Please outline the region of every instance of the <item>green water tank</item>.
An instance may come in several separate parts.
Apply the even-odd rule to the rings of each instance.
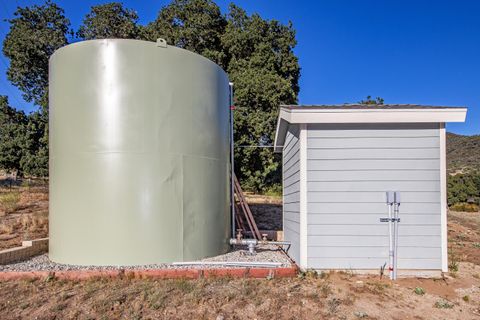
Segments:
[[[229,194],[229,83],[227,75],[218,65],[199,55],[167,44],[163,41],[151,42],[134,40],[106,39],[78,42],[59,49],[50,57],[49,101],[50,117],[50,233],[49,258],[56,262],[80,265],[139,265],[198,259],[227,252],[230,233]]]

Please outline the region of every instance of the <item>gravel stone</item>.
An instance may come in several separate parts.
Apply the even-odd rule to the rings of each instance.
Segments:
[[[24,261],[5,265],[0,265],[0,272],[5,271],[57,271],[80,270],[135,270],[158,269],[193,269],[216,268],[233,268],[229,266],[215,265],[192,265],[174,266],[170,264],[156,264],[132,266],[86,266],[63,264],[57,263],[50,261],[47,254],[36,256]],[[256,255],[250,255],[244,246],[238,247],[231,251],[225,254],[206,258],[199,261],[223,261],[227,262],[231,261],[252,262],[278,262],[282,263],[281,267],[290,267],[291,263],[289,257],[275,245],[258,245]]]

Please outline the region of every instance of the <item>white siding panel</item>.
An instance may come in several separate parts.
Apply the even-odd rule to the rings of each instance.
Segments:
[[[308,257],[308,263],[312,268],[323,269],[380,269],[386,262],[388,266],[388,257],[384,258],[371,258],[367,257],[355,258],[334,258],[312,257]],[[425,259],[421,258],[407,259],[399,258],[398,263],[398,269],[418,269],[431,270],[440,269],[441,265],[441,259]]]
[[[439,148],[421,148],[411,149],[413,148],[403,149],[390,148],[388,149],[371,148],[357,149],[345,149],[341,148],[339,149],[309,149],[307,153],[310,160],[321,159],[395,159],[439,159]]]
[[[333,171],[331,170],[342,171],[375,170],[422,170],[439,169],[440,165],[439,159],[387,159],[383,160],[379,159],[366,160],[350,159],[335,160],[327,159],[321,159],[312,160],[308,159],[308,165],[309,171],[322,170]],[[354,179],[355,175],[352,175],[352,179]]]
[[[308,174],[309,178],[309,181],[354,181],[439,181],[439,170],[382,170],[372,169],[374,170],[338,171],[340,170],[330,171],[323,170],[317,171],[309,170]]]
[[[313,149],[334,148],[350,149],[369,148],[406,148],[407,150],[411,148],[439,148],[439,137],[417,137],[413,138],[409,137],[383,137],[379,136],[377,137],[367,137],[363,138],[359,137],[343,138],[308,138],[309,148]]]
[[[370,192],[366,191],[358,192],[338,192],[334,191],[330,192],[321,192],[309,191],[308,193],[309,201],[314,202],[349,203],[385,203],[385,191],[380,191]],[[424,203],[426,202],[431,203],[440,201],[440,196],[439,192],[407,192],[403,191],[401,194],[402,202],[409,203]]]
[[[388,235],[351,236],[325,235],[318,235],[316,236],[309,236],[308,241],[309,247],[346,247],[369,246],[375,247],[377,246],[386,247],[388,243]],[[440,236],[399,236],[399,247],[417,247],[420,243],[422,247],[439,247],[440,240]]]
[[[379,219],[382,218],[387,217],[387,213],[375,214],[362,214],[355,213],[351,214],[309,214],[309,225],[319,225],[323,224],[328,225],[332,224],[353,225],[371,225],[379,223]],[[400,217],[402,226],[409,225],[439,225],[441,222],[441,218],[440,214],[429,215],[425,215],[407,214],[409,215],[400,214],[399,217]],[[385,223],[385,228],[387,228],[387,223]]]
[[[385,214],[388,212],[388,208],[385,202],[371,203],[346,203],[342,202],[338,203],[318,203],[308,202],[308,210],[309,214],[314,214],[329,213],[333,214],[337,213],[344,214],[346,213],[351,214]],[[432,203],[407,203],[403,202],[400,207],[400,215],[415,214],[440,214],[440,202]]]
[[[387,217],[388,209],[385,203],[385,191],[400,191],[402,199],[400,209],[399,240],[399,269],[441,269],[440,168],[440,147],[439,124],[373,124],[309,125],[308,136],[308,260],[310,268],[329,269],[335,268],[346,269],[377,269],[388,261],[388,224],[378,221],[382,217]]]
[[[291,246],[289,252],[290,256],[297,262],[299,258],[299,244],[300,240],[299,219],[299,183],[300,177],[299,168],[299,143],[298,126],[290,126],[286,136],[285,144],[282,157],[283,157],[282,165],[283,175],[283,223],[284,239],[291,242]]]
[[[386,181],[372,181],[367,180],[363,181],[350,181],[346,182],[342,181],[322,182],[308,182],[308,190],[312,192],[315,191],[346,191],[350,192],[352,191],[385,192],[385,190],[392,190],[410,192],[415,191],[424,192],[422,191],[440,192],[440,187],[438,181],[392,181],[394,180]]]
[[[343,258],[348,256],[350,258],[381,258],[388,257],[388,246],[381,247],[377,246],[355,246],[353,251],[351,247],[308,247],[311,256],[321,256],[327,258]],[[398,255],[404,259],[414,259],[420,257],[423,259],[435,259],[441,255],[441,247],[420,247],[416,246],[414,247],[398,247]]]
[[[378,224],[372,225],[308,225],[308,235],[334,235],[355,236],[388,235],[388,230],[385,223],[378,222]],[[436,236],[440,236],[440,225],[404,225],[400,223],[399,226],[399,235],[404,236],[416,236],[421,235]]]

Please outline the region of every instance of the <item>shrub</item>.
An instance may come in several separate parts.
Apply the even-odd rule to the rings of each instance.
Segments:
[[[416,287],[414,290],[414,292],[418,295],[423,295],[425,294],[425,290],[421,287]]]
[[[0,195],[0,206],[3,210],[5,214],[7,214],[13,212],[18,208],[18,204],[20,200],[20,193],[16,191],[12,191]]]
[[[450,309],[454,307],[454,305],[448,301],[443,299],[438,301],[437,301],[434,306],[437,308],[442,309]]]
[[[449,208],[454,211],[469,212],[477,212],[479,211],[479,207],[477,204],[463,203],[456,203]]]

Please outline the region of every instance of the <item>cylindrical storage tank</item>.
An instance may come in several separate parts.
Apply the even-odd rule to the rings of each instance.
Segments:
[[[137,265],[198,259],[227,252],[230,233],[229,194],[229,87],[227,75],[218,65],[199,55],[164,43],[133,40],[108,39],[79,42],[59,49],[50,58],[49,98],[50,102],[50,231],[49,258],[56,262],[81,265]]]

